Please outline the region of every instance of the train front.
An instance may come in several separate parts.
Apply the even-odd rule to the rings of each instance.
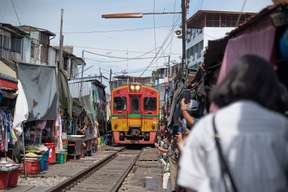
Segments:
[[[122,86],[113,90],[112,91],[112,127],[114,142],[116,144],[154,144],[156,140],[156,136],[160,115],[160,96],[158,90],[154,89],[154,88],[138,84],[132,84],[130,85]]]

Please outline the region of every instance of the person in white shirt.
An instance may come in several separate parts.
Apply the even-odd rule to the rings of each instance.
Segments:
[[[258,56],[250,55],[245,55],[239,59],[229,72],[224,80],[212,91],[211,100],[220,110],[201,119],[194,127],[185,141],[184,148],[180,159],[177,183],[187,191],[208,192],[226,192],[225,186],[225,182],[223,178],[222,160],[217,146],[215,140],[219,139],[223,154],[238,192],[281,192],[288,191],[287,181],[288,165],[288,120],[283,114],[287,109],[287,92],[280,83],[273,69],[273,65]],[[215,126],[218,131],[216,135],[211,121],[215,118]],[[187,107],[183,106],[180,108],[184,109]]]

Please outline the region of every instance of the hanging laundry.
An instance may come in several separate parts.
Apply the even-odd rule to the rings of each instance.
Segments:
[[[8,111],[0,110],[0,118],[1,136],[1,142],[2,140],[0,147],[6,151],[8,151],[8,143],[13,144],[16,142],[16,138],[13,132],[13,126],[12,116],[10,112]]]
[[[55,122],[56,134],[57,140],[56,151],[60,152],[61,151],[63,150],[62,134],[62,119],[60,114],[58,112],[57,118]]]
[[[22,123],[27,120],[28,116],[28,106],[26,98],[22,85],[20,81],[18,81],[18,96],[16,102],[14,116],[13,127],[16,131],[16,133],[19,137],[22,134],[23,130]]]

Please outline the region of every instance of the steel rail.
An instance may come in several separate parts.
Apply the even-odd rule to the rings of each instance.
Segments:
[[[126,170],[123,174],[118,180],[114,186],[110,191],[111,192],[117,192],[120,188],[123,182],[130,172],[132,168],[133,168],[140,156],[143,151],[143,148],[139,153],[134,159],[133,161]]]
[[[53,187],[47,190],[46,192],[57,192],[65,190],[68,188],[73,187],[75,183],[84,178],[93,172],[97,171],[98,170],[107,164],[111,161],[116,157],[118,153],[124,150],[124,148],[118,151],[117,151],[103,159],[91,166],[81,171],[77,174],[72,177],[69,178],[60,183]]]

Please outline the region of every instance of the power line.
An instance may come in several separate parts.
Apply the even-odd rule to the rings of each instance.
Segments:
[[[172,53],[172,48],[174,37],[175,36],[171,36],[170,42],[170,46],[169,55],[173,54]],[[174,25],[177,19],[177,17],[175,14],[172,19],[172,27]],[[176,4],[177,0],[174,0],[173,9],[173,11],[176,11]]]
[[[162,43],[160,47],[150,63],[147,66],[144,70],[139,76],[140,78],[149,68],[150,67],[154,64],[153,63],[158,56],[160,52],[163,48],[165,45],[167,41],[174,32],[174,30],[176,26],[175,24],[174,27],[173,25],[170,31]]]
[[[109,58],[122,59],[125,61],[128,60],[140,60],[151,59],[155,57],[138,57],[128,58],[116,56],[102,54],[89,51],[85,50],[85,52],[95,55]],[[166,57],[168,56],[164,56],[162,57]]]
[[[81,34],[98,33],[106,33],[119,32],[136,31],[151,30],[153,29],[154,31],[154,27],[144,27],[140,28],[130,28],[124,29],[108,30],[101,30],[85,31],[71,31],[63,32],[68,35],[69,34]],[[157,26],[159,27],[155,27],[155,29],[163,29],[167,28],[166,29],[170,27],[171,26]]]
[[[144,54],[148,52],[152,54],[152,53],[154,50],[154,49],[147,51],[141,51],[131,50],[127,49],[129,50],[120,49],[104,48],[93,47],[80,45],[73,45],[73,47],[84,49],[98,50],[109,51],[124,52],[126,53],[128,50],[128,52],[137,53],[144,53]],[[181,55],[181,53],[172,53],[172,55]],[[153,54],[154,56],[154,53]]]
[[[239,25],[242,14],[243,11],[247,2],[247,0],[244,0],[242,4],[242,6],[240,12],[241,12],[238,17],[236,24],[237,27]]]
[[[90,60],[98,62],[102,62],[115,63],[126,61],[127,61],[127,57],[124,61],[124,59],[115,61],[99,60],[91,59],[93,58],[88,58],[88,60]],[[155,50],[153,49],[151,50],[143,53],[143,54],[136,56],[136,58],[142,58],[144,56],[149,54]],[[86,58],[87,60],[87,57]]]
[[[157,44],[156,37],[156,27],[155,18],[155,14],[153,14],[153,18],[154,32],[154,47],[155,51],[154,49],[156,55],[157,49],[156,48]],[[155,12],[156,5],[156,1],[154,0],[153,5],[153,12]]]
[[[10,0],[11,3],[15,14],[17,19],[18,25],[21,25],[20,19],[16,8],[15,4],[13,0]]]

